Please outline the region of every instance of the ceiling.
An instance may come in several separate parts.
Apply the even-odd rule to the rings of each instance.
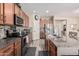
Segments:
[[[58,16],[79,16],[79,3],[22,3],[21,5],[23,10],[27,13],[30,14],[37,13],[41,15],[42,17],[42,15],[45,16],[51,15]],[[46,9],[48,12],[49,13],[46,13]],[[34,12],[33,13],[33,11],[34,11]]]

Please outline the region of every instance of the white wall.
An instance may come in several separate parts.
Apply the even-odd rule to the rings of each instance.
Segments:
[[[36,21],[34,17],[36,16],[34,15],[36,15],[40,16],[38,14],[33,14],[33,40],[37,40],[40,39],[40,18],[37,20]]]
[[[33,40],[40,39],[40,20],[39,22],[40,18],[39,20],[35,20],[34,18],[34,14],[29,14],[29,27],[31,27],[32,35]]]

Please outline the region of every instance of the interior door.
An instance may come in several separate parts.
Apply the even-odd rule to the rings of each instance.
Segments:
[[[41,39],[40,38],[40,23],[39,19],[37,20],[35,20],[34,16],[35,16],[34,14],[33,19],[33,40]]]

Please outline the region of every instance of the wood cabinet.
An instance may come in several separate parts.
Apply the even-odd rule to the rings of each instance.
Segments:
[[[29,27],[29,16],[25,15],[25,19],[26,21],[25,26],[28,27]]]
[[[0,49],[0,56],[14,56],[14,47],[13,49],[14,45],[15,44],[12,44],[4,48]]]
[[[23,12],[21,8],[20,9],[20,16],[23,20]]]
[[[3,3],[0,3],[0,24],[3,24]]]
[[[14,4],[10,3],[5,3],[4,6],[4,22],[5,20],[4,24],[13,25],[14,15]]]
[[[5,53],[4,51],[4,56],[14,56],[14,44],[13,44],[9,46],[8,47],[8,51],[7,48]]]
[[[44,28],[44,25],[49,24],[49,20],[44,18],[41,18],[40,21],[40,28]]]
[[[26,18],[24,11],[23,13],[23,26],[25,26],[26,22],[25,16]]]
[[[17,56],[21,56],[21,39],[18,39],[15,43],[15,55]]]
[[[20,17],[20,9],[15,3],[15,14]]]
[[[57,48],[54,43],[50,40],[49,41],[49,47],[48,45],[49,49],[49,55],[52,56],[57,56]]]
[[[23,26],[28,27],[29,27],[29,18],[24,12],[23,10],[22,12],[22,9],[18,7],[15,3],[0,3],[0,24],[10,25],[14,25],[14,14],[18,15],[17,16],[22,18],[23,20]]]
[[[9,45],[4,47],[5,48],[0,48],[0,56],[21,56],[21,38],[17,38],[15,42],[11,43],[12,42],[8,42],[11,44],[7,44]]]
[[[25,11],[20,10],[20,16],[23,20],[23,26],[28,28],[29,26],[29,17],[27,16],[28,15],[23,12]]]
[[[49,22],[47,19],[43,18],[41,18],[40,21],[40,39],[45,39],[46,35],[45,34],[45,28],[46,24],[50,23]]]
[[[48,55],[51,56],[57,56],[57,48],[51,40],[45,40],[45,47],[48,52]]]
[[[48,51],[48,41],[49,40],[45,39],[45,50]]]

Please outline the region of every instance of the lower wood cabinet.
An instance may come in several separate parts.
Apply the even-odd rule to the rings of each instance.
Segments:
[[[15,43],[15,56],[21,56],[21,40],[19,38]]]
[[[45,50],[48,51],[48,40],[45,39]]]
[[[9,50],[3,54],[5,55],[3,56],[14,56],[14,50],[12,49],[10,50]]]
[[[14,44],[12,44],[4,48],[0,49],[0,56],[14,56]]]
[[[7,44],[9,45],[3,48],[0,48],[0,56],[21,56],[21,39],[19,38],[18,37],[14,43]]]
[[[48,55],[51,56],[57,56],[57,48],[54,43],[50,40],[45,40],[45,47],[48,52]]]
[[[21,50],[20,45],[17,45],[15,48],[15,56],[21,56]]]
[[[57,48],[55,44],[50,40],[49,41],[50,48],[49,48],[51,51],[50,55],[53,56],[57,56]]]

